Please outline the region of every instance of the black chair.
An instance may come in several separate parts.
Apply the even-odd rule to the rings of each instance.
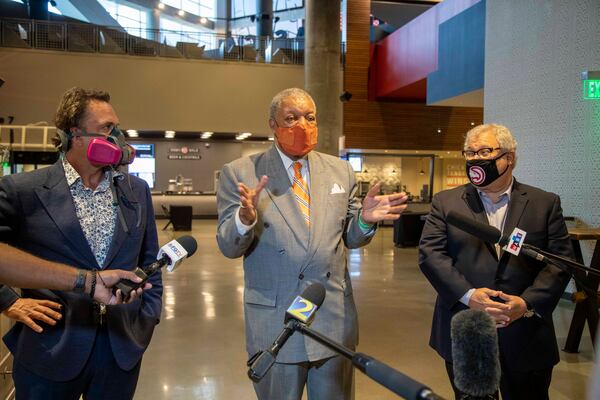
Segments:
[[[167,229],[169,225],[173,224],[172,223],[170,214],[169,210],[167,206],[163,204],[161,204],[161,207],[165,216],[168,218],[168,221],[166,225],[162,228],[163,231]]]
[[[170,205],[170,220],[173,225],[173,229],[176,231],[191,231],[192,221],[192,206],[184,206]]]
[[[394,221],[394,245],[397,247],[407,247],[418,246],[425,221],[427,213],[415,212],[416,213],[406,212],[401,215],[401,217]]]

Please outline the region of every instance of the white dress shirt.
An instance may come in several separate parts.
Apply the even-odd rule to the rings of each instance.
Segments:
[[[293,185],[294,177],[295,172],[293,166],[296,161],[293,160],[285,154],[276,146],[276,148],[280,156],[286,171],[291,184]],[[255,220],[253,224],[249,225],[245,225],[241,220],[239,216],[240,208],[238,208],[235,217],[236,226],[239,234],[244,235],[255,226],[257,220]],[[306,183],[307,187],[310,193],[310,178],[308,160],[306,156],[298,160],[302,164],[301,173],[303,179]]]
[[[485,209],[488,221],[490,225],[495,227],[503,233],[504,226],[513,185],[514,183],[514,178],[513,178],[507,190],[501,194],[497,202],[494,203],[490,197],[484,192],[477,189],[477,191]],[[470,298],[475,290],[475,287],[466,292],[460,300],[464,304],[468,306]],[[501,251],[499,245],[495,244],[496,250],[499,257]]]

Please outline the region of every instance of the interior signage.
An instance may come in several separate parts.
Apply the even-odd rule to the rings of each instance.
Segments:
[[[587,100],[594,99],[600,99],[600,79],[589,79],[587,80],[583,80],[583,98]]]
[[[200,149],[198,148],[192,148],[185,146],[178,148],[169,148],[168,160],[201,160]]]

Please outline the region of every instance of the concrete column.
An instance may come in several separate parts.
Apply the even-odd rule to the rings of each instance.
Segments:
[[[230,32],[230,26],[229,21],[231,17],[231,1],[229,0],[227,1],[220,1],[216,2],[217,13],[216,14],[216,22],[215,29],[216,33],[224,35],[228,35]]]
[[[315,100],[317,107],[317,117],[319,129],[319,138],[317,150],[329,154],[338,155],[338,140],[342,133],[342,115],[343,109],[339,97],[341,91],[342,73],[340,62],[340,1],[334,0],[306,0],[305,5],[305,44],[304,48],[305,74],[305,88]]]
[[[159,9],[151,9],[149,12],[149,20],[148,29],[152,30],[148,38],[157,42],[160,42],[160,17],[161,13]]]
[[[48,0],[29,0],[28,4],[29,18],[37,20],[49,20],[48,4]]]
[[[273,18],[273,0],[256,0],[257,18],[256,22],[257,32],[257,37],[272,36]]]

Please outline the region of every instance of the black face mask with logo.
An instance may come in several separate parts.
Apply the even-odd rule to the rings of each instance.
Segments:
[[[466,161],[466,172],[469,179],[472,184],[478,187],[483,187],[487,186],[495,181],[507,172],[509,166],[506,167],[504,171],[500,173],[496,165],[496,161],[508,153],[504,153],[493,159],[475,159]]]

